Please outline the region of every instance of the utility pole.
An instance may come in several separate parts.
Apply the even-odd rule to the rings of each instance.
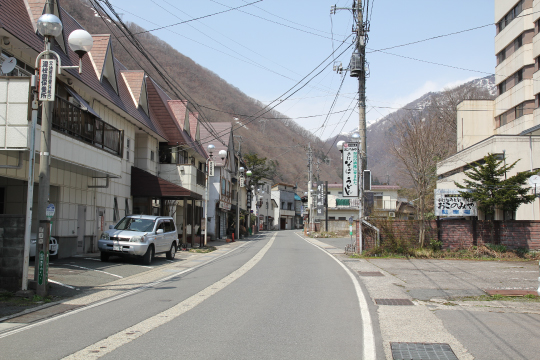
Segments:
[[[311,230],[311,224],[313,224],[313,214],[312,207],[313,203],[312,196],[311,191],[312,193],[312,152],[310,143],[308,143],[308,196],[309,212],[309,216],[310,232]]]
[[[359,185],[359,216],[358,235],[357,252],[362,253],[362,247],[363,196],[363,176],[367,163],[366,119],[366,83],[367,69],[366,64],[365,49],[368,38],[367,34],[369,31],[369,22],[364,20],[364,16],[368,17],[367,11],[364,11],[361,0],[354,0],[352,8],[339,8],[334,5],[331,8],[331,14],[335,14],[337,10],[345,10],[352,11],[356,21],[356,47],[355,51],[352,55],[349,67],[350,77],[358,77],[359,109],[359,133],[360,137],[359,158],[359,174],[360,178]],[[340,65],[336,69],[340,74]],[[366,157],[366,163],[363,162]]]
[[[50,162],[51,140],[52,121],[54,101],[42,101],[42,114],[40,152],[40,157],[37,218],[39,223],[36,244],[36,262],[34,276],[36,283],[36,295],[44,297],[48,295],[48,273],[49,257],[50,219],[46,215],[46,210],[49,203],[50,187]],[[53,0],[49,0],[46,4],[45,9],[45,14],[53,14]],[[51,39],[45,35],[45,52],[51,49]],[[44,55],[44,59],[53,59],[52,54]]]

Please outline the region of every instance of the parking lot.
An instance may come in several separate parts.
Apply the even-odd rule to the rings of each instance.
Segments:
[[[150,266],[143,265],[140,259],[117,257],[113,256],[106,262],[101,262],[99,253],[93,254],[77,255],[73,257],[61,259],[51,260],[49,270],[50,295],[57,297],[70,297],[79,295],[83,292],[94,291],[100,291],[100,286],[116,280],[140,274],[156,268],[162,267],[171,263],[184,261],[195,254],[188,252],[178,252],[174,260],[167,260],[164,254],[156,255],[152,261]],[[29,278],[34,279],[34,261],[30,261]]]

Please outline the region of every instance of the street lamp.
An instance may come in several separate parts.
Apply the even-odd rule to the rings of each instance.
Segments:
[[[208,222],[208,190],[209,176],[214,176],[214,169],[213,162],[212,158],[215,147],[213,144],[209,144],[207,148],[209,156],[206,162],[206,177],[205,200],[205,215],[204,213],[205,221],[205,225],[204,246],[208,245],[207,244]]]
[[[45,13],[37,20],[37,30],[44,38],[44,51],[37,55],[35,63],[36,75],[32,77],[32,87],[38,89],[37,93],[32,89],[33,96],[32,107],[32,117],[28,182],[25,239],[22,290],[27,290],[30,238],[34,177],[35,132],[37,118],[38,100],[42,102],[42,113],[38,199],[38,217],[39,224],[36,245],[36,262],[34,278],[37,282],[36,287],[36,293],[40,296],[48,296],[48,266],[50,227],[50,220],[54,214],[54,204],[49,204],[51,139],[52,121],[55,93],[56,73],[60,75],[62,69],[78,69],[80,74],[82,70],[82,57],[92,48],[93,42],[91,35],[83,30],[76,30],[69,35],[68,42],[71,50],[77,53],[80,59],[78,66],[62,66],[60,56],[55,52],[51,50],[51,43],[54,38],[62,34],[63,25],[60,19],[52,13],[52,2],[47,2]]]

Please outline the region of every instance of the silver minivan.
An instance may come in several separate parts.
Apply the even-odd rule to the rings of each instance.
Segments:
[[[107,261],[111,255],[122,256],[129,256],[142,257],[143,262],[146,266],[150,264],[155,254],[162,253],[166,253],[167,259],[172,260],[175,256],[178,244],[178,233],[172,217],[162,216],[138,215],[129,215],[120,220],[117,225],[102,233],[100,240],[98,242],[98,247],[101,253],[101,261]]]

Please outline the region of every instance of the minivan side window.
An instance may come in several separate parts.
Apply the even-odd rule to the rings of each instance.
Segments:
[[[165,227],[165,221],[161,221],[158,225],[156,229],[156,231],[157,233],[157,230],[162,229],[163,229],[164,232],[166,232]]]
[[[173,232],[171,231],[176,231],[176,230],[175,226],[174,221],[170,221],[170,231]]]

